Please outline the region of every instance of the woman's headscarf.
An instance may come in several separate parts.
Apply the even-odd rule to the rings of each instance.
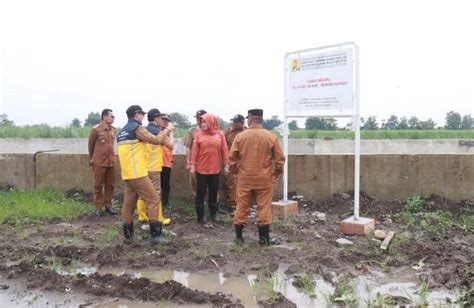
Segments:
[[[207,128],[204,132],[212,135],[217,133],[218,132],[220,128],[215,116],[211,114],[207,113],[203,115],[202,114],[201,118],[204,119],[207,124]]]

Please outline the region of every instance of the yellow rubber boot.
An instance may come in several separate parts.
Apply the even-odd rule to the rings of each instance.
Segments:
[[[146,214],[146,207],[145,203],[143,199],[139,198],[137,202],[137,206],[138,218],[139,222],[146,223],[148,222],[148,217]]]
[[[158,221],[162,223],[164,225],[168,225],[171,221],[171,219],[169,218],[165,218],[163,215],[162,209],[162,205],[161,202],[159,202],[158,207]]]

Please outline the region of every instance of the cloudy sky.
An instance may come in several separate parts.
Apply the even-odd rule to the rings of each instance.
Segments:
[[[37,1],[3,0],[0,5],[0,71],[2,76],[0,111],[19,125],[43,123],[63,126],[77,118],[84,120],[89,112],[111,107],[116,113],[118,126],[125,124],[125,109],[132,104],[140,104],[145,110],[156,107],[165,112],[181,112],[191,117],[197,109],[205,109],[227,119],[250,108],[263,108],[267,117],[274,115],[283,116],[283,57],[286,52],[351,41],[360,45],[360,99],[362,116],[377,116],[379,121],[393,114],[408,117],[414,115],[422,119],[432,118],[442,126],[446,112],[451,110],[474,115],[474,41],[471,36],[474,23],[470,1],[248,1],[99,1]]]

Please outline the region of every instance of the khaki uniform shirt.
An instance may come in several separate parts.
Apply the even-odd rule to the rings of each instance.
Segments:
[[[231,128],[227,128],[224,132],[225,138],[227,143],[228,149],[230,149],[235,138],[237,134],[238,134],[244,131],[247,128],[243,128],[239,130],[235,130],[230,127]]]
[[[91,129],[88,142],[88,149],[90,160],[92,161],[92,165],[96,166],[107,167],[112,167],[115,165],[115,161],[116,157],[114,149],[114,144],[116,137],[116,129],[112,126],[108,126],[104,121]]]
[[[185,137],[183,140],[183,145],[187,148],[192,149],[193,143],[196,136],[196,135],[199,131],[197,127],[191,127],[193,128],[189,128]]]
[[[238,134],[235,138],[229,153],[230,168],[233,173],[238,175],[238,186],[260,189],[258,188],[267,188],[272,186],[272,176],[278,176],[283,172],[283,168],[285,161],[285,156],[278,140],[277,136],[262,128],[260,124],[250,126],[247,130]],[[274,168],[271,167],[274,161]]]

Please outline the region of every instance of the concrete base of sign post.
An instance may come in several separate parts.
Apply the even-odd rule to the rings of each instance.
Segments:
[[[356,221],[353,215],[341,222],[341,232],[345,234],[346,235],[366,235],[372,231],[375,227],[375,220],[370,218],[359,217]]]
[[[285,219],[289,217],[298,213],[298,203],[299,202],[290,200],[286,201],[281,200],[276,202],[272,202],[272,214],[282,219]]]

